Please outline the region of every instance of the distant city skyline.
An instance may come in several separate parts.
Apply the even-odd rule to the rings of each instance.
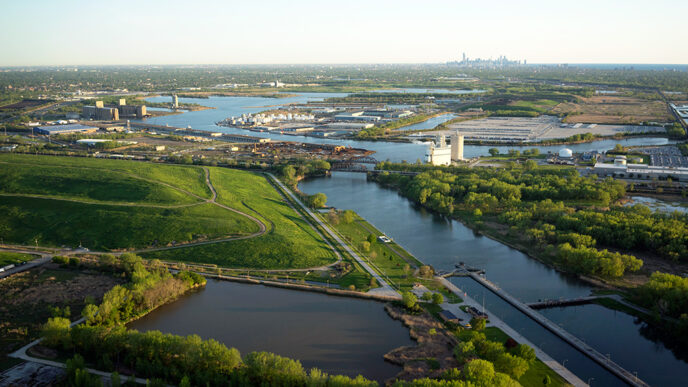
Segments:
[[[688,14],[688,2],[676,0],[640,1],[600,1],[582,0],[574,3],[556,4],[546,1],[485,1],[480,3],[439,0],[421,3],[406,0],[388,1],[351,1],[337,5],[312,0],[235,2],[215,0],[181,1],[176,0],[122,1],[107,3],[77,0],[59,1],[36,0],[27,2],[3,2],[0,6],[0,21],[4,32],[0,36],[0,66],[171,64],[275,64],[443,63],[460,60],[463,51],[471,58],[495,59],[502,55],[510,59],[538,63],[688,64],[688,50],[682,49],[680,44],[688,40],[688,31],[682,27]]]

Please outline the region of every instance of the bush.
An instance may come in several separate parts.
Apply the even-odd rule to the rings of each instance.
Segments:
[[[433,293],[432,296],[432,302],[437,305],[441,304],[444,302],[444,298],[442,294],[440,293]]]
[[[64,256],[55,256],[52,258],[52,262],[61,265],[67,265],[69,262],[69,258]]]

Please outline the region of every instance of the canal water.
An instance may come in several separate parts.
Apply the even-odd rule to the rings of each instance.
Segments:
[[[486,277],[517,298],[527,303],[542,299],[575,298],[589,295],[592,287],[574,277],[560,273],[514,249],[488,238],[475,233],[460,222],[431,213],[411,202],[394,191],[367,180],[364,174],[335,172],[332,177],[307,180],[300,183],[299,188],[309,194],[324,192],[328,198],[328,204],[343,209],[353,209],[422,261],[440,270],[451,270],[458,261],[486,270]],[[587,305],[566,313],[544,310],[543,314],[555,323],[560,324],[604,354],[609,353],[612,359],[631,372],[636,371],[640,378],[653,385],[680,385],[688,373],[688,367],[684,354],[659,338],[646,335],[632,316],[593,305]],[[470,278],[451,278],[453,282],[492,312],[559,362],[563,363],[584,381],[594,377],[594,385],[614,386],[624,384],[603,368]],[[571,314],[580,310],[585,312],[585,318],[570,319]],[[606,345],[597,347],[606,337],[610,338]],[[649,354],[644,350],[649,347],[654,348]],[[637,357],[636,361],[629,361],[631,356]],[[663,369],[659,376],[655,369]]]
[[[323,192],[327,195],[329,204],[342,209],[352,209],[370,221],[420,259],[438,269],[450,269],[460,261],[486,270],[487,278],[524,302],[531,302],[543,298],[569,298],[590,295],[591,287],[575,278],[559,273],[507,246],[475,233],[459,222],[430,213],[402,197],[396,192],[367,181],[364,174],[335,172],[332,177],[305,181],[300,184],[300,189],[307,193]],[[630,371],[637,371],[640,378],[653,385],[682,385],[688,374],[688,364],[683,360],[684,356],[659,339],[647,337],[630,316],[615,311],[612,316],[628,316],[610,320],[607,312],[594,313],[586,319],[571,319],[567,313],[559,314],[548,311],[546,315],[556,323],[564,325],[579,337],[605,353],[610,353],[611,358]],[[558,361],[564,364],[585,381],[591,378],[594,385],[614,386],[623,384],[601,367],[522,314],[480,285],[469,279],[456,278],[451,280],[477,300],[485,302],[486,307]],[[320,93],[305,93],[299,96],[283,99],[248,97],[212,97],[208,99],[182,98],[182,102],[197,103],[217,109],[186,113],[181,115],[154,118],[147,121],[158,124],[240,134],[255,134],[238,128],[217,127],[214,123],[230,116],[258,112],[271,106],[289,103],[302,103],[342,94]],[[328,139],[260,133],[275,140],[298,141],[347,145],[376,151],[375,157],[380,160],[413,162],[423,158],[427,145],[423,143],[394,143]],[[670,142],[665,138],[634,138],[625,140],[604,140],[565,146],[576,152],[610,150],[618,143],[624,146],[661,145]],[[467,145],[464,152],[467,157],[486,155],[492,146],[479,146]],[[608,346],[597,347],[597,339],[590,334],[589,326],[597,329],[599,340],[622,334],[623,340],[610,339]],[[209,328],[204,325],[189,324],[188,333],[207,334]],[[195,310],[189,315],[196,316],[214,313],[213,307]],[[564,146],[539,146],[541,153],[555,152]],[[496,146],[503,153],[510,149],[525,150],[533,147]],[[628,353],[637,356],[638,362],[629,362]],[[163,102],[170,98],[162,97],[150,101]],[[652,353],[643,352],[652,344]],[[591,322],[601,318],[605,323]]]
[[[180,335],[197,334],[205,339],[215,339],[230,347],[236,347],[243,356],[253,351],[265,351],[300,360],[306,370],[316,366],[327,373],[354,376],[361,374],[368,378],[381,381],[394,376],[401,371],[400,367],[384,361],[384,354],[397,347],[414,344],[409,335],[409,331],[399,321],[391,319],[384,310],[384,304],[367,300],[330,296],[324,294],[213,280],[209,280],[205,289],[190,294],[173,303],[162,306],[146,316],[128,325],[132,329],[142,331],[155,330]]]

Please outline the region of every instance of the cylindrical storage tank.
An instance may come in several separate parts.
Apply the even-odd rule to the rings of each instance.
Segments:
[[[571,158],[573,154],[572,150],[567,148],[564,148],[559,151],[559,157],[564,158]]]

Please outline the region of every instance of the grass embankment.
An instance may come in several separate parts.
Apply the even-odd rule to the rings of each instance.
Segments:
[[[395,242],[387,243],[380,242],[377,237],[384,234],[356,213],[352,222],[346,223],[343,216],[335,223],[329,220],[327,216],[320,216],[323,220],[329,223],[330,227],[340,234],[344,240],[380,274],[392,286],[401,291],[412,289],[414,285],[419,283],[425,285],[428,289],[441,292],[449,302],[461,302],[461,299],[430,278],[419,277],[419,268],[424,264]],[[368,239],[371,234],[375,238],[371,244]],[[368,250],[364,249],[364,242],[370,244]]]
[[[0,251],[0,267],[3,267],[7,265],[13,264],[17,264],[23,262],[32,260],[36,258],[36,256],[30,254],[16,253],[12,252]]]
[[[286,269],[316,267],[333,263],[336,259],[334,254],[322,239],[305,220],[284,201],[280,195],[262,175],[244,171],[216,168],[210,168],[210,175],[218,194],[218,202],[252,215],[262,220],[270,230],[264,235],[254,238],[186,248],[182,249],[147,253],[144,257],[200,263],[210,263],[225,267],[267,269]]]
[[[0,211],[8,215],[0,218],[0,229],[6,230],[4,237],[5,242],[29,245],[56,246],[85,246],[93,250],[109,250],[143,248],[252,234],[259,230],[259,226],[247,217],[206,202],[211,196],[209,187],[205,184],[205,173],[202,168],[164,165],[137,162],[42,156],[0,155],[0,177],[0,194],[4,194]]]

